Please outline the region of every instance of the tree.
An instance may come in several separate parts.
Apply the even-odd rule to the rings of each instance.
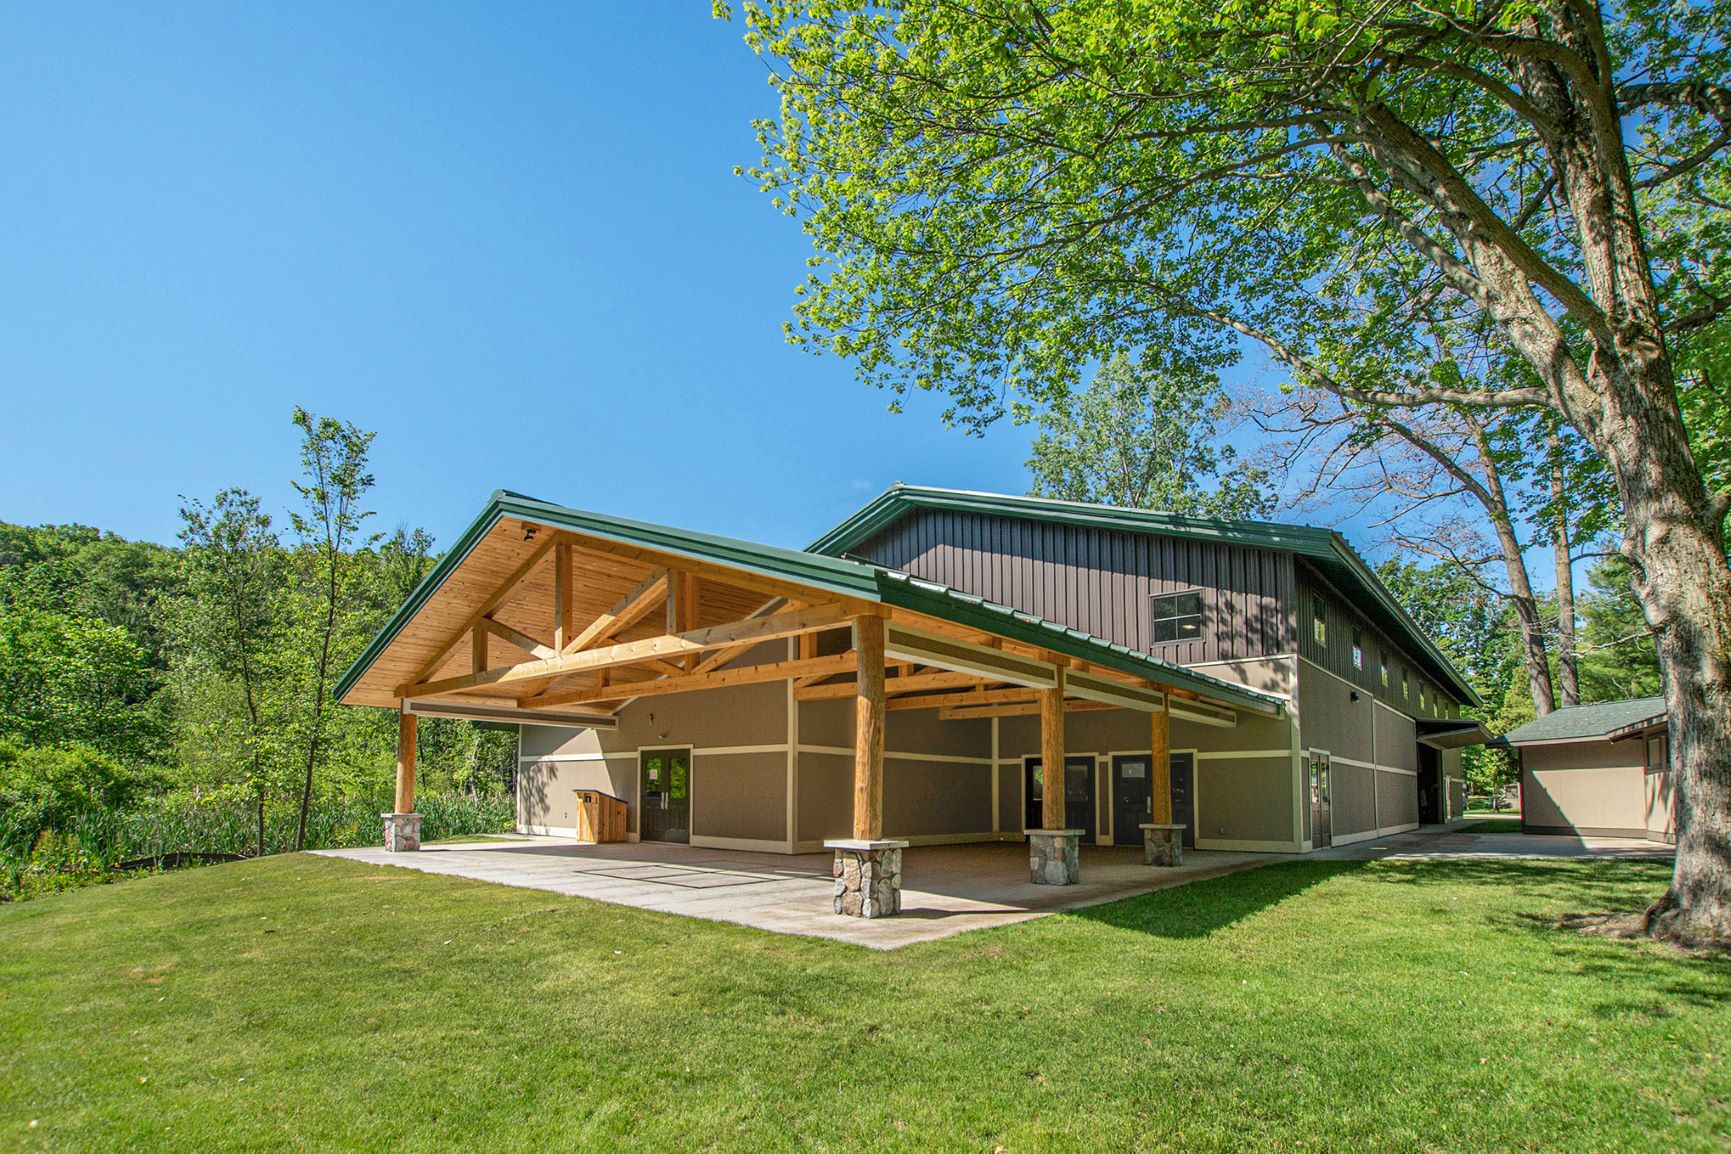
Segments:
[[[1222,518],[1265,518],[1276,506],[1265,472],[1245,465],[1234,467],[1235,449],[1215,444],[1216,427],[1229,405],[1217,376],[1202,368],[1159,363],[1147,352],[1138,363],[1121,354],[1103,365],[1086,391],[1058,399],[1037,417],[1042,429],[1027,463],[1033,478],[1030,495]]]
[[[209,507],[194,499],[181,508],[187,598],[182,648],[195,651],[219,677],[239,685],[244,712],[242,719],[243,745],[256,800],[257,854],[266,853],[266,805],[269,777],[266,755],[265,701],[271,686],[270,666],[282,593],[280,544],[258,499],[244,490],[231,488],[218,491]]]
[[[89,618],[37,609],[0,609],[0,735],[25,746],[59,747],[88,746],[131,761],[146,761],[155,747],[152,721],[143,708],[155,686],[142,650],[125,629]]]
[[[292,419],[303,435],[301,457],[304,479],[294,483],[303,500],[303,510],[289,514],[291,523],[301,541],[301,563],[306,572],[304,609],[298,632],[311,656],[306,699],[304,771],[294,844],[297,851],[304,848],[315,775],[325,734],[326,702],[336,664],[336,647],[345,628],[354,625],[356,559],[351,553],[357,546],[370,548],[376,540],[362,539],[361,524],[371,514],[358,504],[374,480],[366,470],[367,452],[375,434],[329,417],[316,417],[297,405]]]
[[[1647,913],[1654,934],[1731,936],[1731,579],[1722,532],[1729,496],[1709,492],[1690,450],[1670,347],[1731,309],[1731,288],[1699,279],[1715,258],[1674,265],[1648,247],[1644,222],[1673,208],[1682,213],[1723,170],[1731,131],[1731,5],[1634,3],[1607,14],[1580,0],[1493,0],[1432,8],[1412,3],[1093,1],[1051,9],[1015,4],[806,5],[776,0],[745,8],[748,43],[771,61],[781,115],[759,124],[763,156],[752,175],[804,224],[817,249],[790,336],[851,358],[869,382],[947,392],[953,418],[978,425],[997,419],[1009,395],[1043,396],[1074,381],[1077,367],[1134,347],[1221,349],[1245,339],[1298,380],[1360,404],[1413,409],[1443,404],[1538,409],[1569,423],[1605,462],[1625,518],[1624,550],[1662,659],[1672,728],[1679,839],[1672,885]],[[1483,332],[1523,373],[1482,385],[1420,355],[1437,333]]]
[[[1588,571],[1588,595],[1582,599],[1581,672],[1583,697],[1590,702],[1656,696],[1661,693],[1661,678],[1652,632],[1633,592],[1628,563],[1618,556],[1605,558]]]

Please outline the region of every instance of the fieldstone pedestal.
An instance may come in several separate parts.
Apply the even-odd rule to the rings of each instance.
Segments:
[[[840,839],[825,841],[825,847],[834,850],[834,913],[842,915],[869,918],[891,916],[900,912],[902,851],[910,843],[900,840],[873,840]]]
[[[419,851],[421,844],[421,815],[413,812],[406,813],[388,812],[382,814],[384,838],[384,848],[389,852]]]
[[[1182,832],[1185,827],[1181,824],[1146,823],[1140,826],[1144,834],[1145,864],[1152,866],[1174,867],[1182,865]]]
[[[1050,885],[1071,885],[1079,882],[1079,845],[1083,830],[1027,830],[1030,854],[1030,875],[1032,883]]]

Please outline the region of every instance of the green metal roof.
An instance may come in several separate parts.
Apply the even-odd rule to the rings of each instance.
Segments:
[[[1282,707],[1280,699],[1154,658],[1073,629],[874,564],[840,557],[761,544],[594,513],[555,505],[501,489],[336,683],[333,694],[340,700],[499,520],[512,518],[800,584],[839,596],[905,608],[1028,643],[1206,695],[1217,700],[1265,712]]]
[[[1301,555],[1344,592],[1364,595],[1355,604],[1398,641],[1404,641],[1415,657],[1432,674],[1473,705],[1483,704],[1481,698],[1410,616],[1341,534],[1326,528],[1244,520],[1230,520],[1051,499],[905,485],[897,483],[807,547],[812,552],[840,555],[917,509],[935,509],[1252,546]]]
[[[1664,718],[1666,705],[1663,697],[1649,697],[1562,708],[1516,728],[1489,743],[1494,746],[1505,747],[1539,742],[1583,740],[1607,737],[1615,731],[1650,721],[1656,723]]]

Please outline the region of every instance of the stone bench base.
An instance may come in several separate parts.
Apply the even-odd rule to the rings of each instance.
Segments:
[[[1181,824],[1144,823],[1140,827],[1144,834],[1145,865],[1173,867],[1182,865],[1182,832],[1185,827]]]
[[[871,840],[840,839],[825,841],[825,847],[834,850],[834,913],[842,915],[869,918],[892,916],[900,912],[902,852],[909,842],[898,840]]]
[[[1030,878],[1033,883],[1049,885],[1074,885],[1079,881],[1079,843],[1083,830],[1027,830],[1030,855]]]
[[[421,814],[411,813],[381,813],[383,821],[384,848],[390,852],[418,851],[421,846]]]

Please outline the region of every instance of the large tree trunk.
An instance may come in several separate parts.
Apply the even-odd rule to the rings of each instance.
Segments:
[[[1673,776],[1678,840],[1673,883],[1645,914],[1649,933],[1681,940],[1731,939],[1731,657],[1731,573],[1724,542],[1725,498],[1710,497],[1691,454],[1675,399],[1669,358],[1662,353],[1641,357],[1649,348],[1633,348],[1625,366],[1605,366],[1595,441],[1609,463],[1619,488],[1627,525],[1623,550],[1634,568],[1634,587],[1655,637],[1670,724],[1670,765]]]

